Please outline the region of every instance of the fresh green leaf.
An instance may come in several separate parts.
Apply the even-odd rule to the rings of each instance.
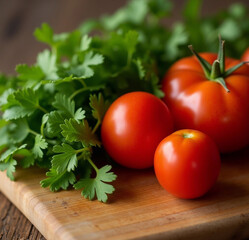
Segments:
[[[111,182],[115,180],[117,176],[112,172],[108,172],[111,170],[111,166],[107,165],[103,167],[97,172],[97,174],[96,178],[89,178],[81,179],[74,185],[75,189],[81,189],[83,188],[82,194],[85,198],[89,198],[90,200],[94,199],[95,195],[96,195],[98,200],[104,202],[106,202],[108,198],[107,195],[113,193],[115,189],[112,185],[105,183],[106,182]]]
[[[46,149],[48,147],[48,143],[46,141],[42,136],[43,135],[36,135],[35,140],[34,147],[32,149],[33,155],[34,153],[35,158],[42,158],[44,153],[43,152],[42,150]]]
[[[21,158],[20,162],[20,165],[24,168],[28,168],[34,165],[35,161],[33,153],[30,150],[26,149],[22,149],[18,151],[18,154],[23,157]]]
[[[70,145],[63,143],[62,146],[58,145],[54,146],[53,148],[53,152],[56,153],[60,153],[58,154],[53,156],[52,161],[52,168],[55,169],[56,169],[57,173],[61,173],[65,171],[66,170],[69,172],[75,170],[75,169],[77,166],[78,161],[77,160],[77,154],[76,150],[71,147]]]
[[[0,171],[4,171],[7,170],[7,175],[13,182],[14,180],[15,179],[13,174],[16,170],[15,166],[17,165],[17,161],[12,158],[7,162],[0,162]]]
[[[70,118],[72,119],[67,120],[67,119],[63,122],[65,123],[60,125],[60,126],[62,130],[62,134],[68,142],[81,142],[85,147],[92,146],[100,146],[101,143],[100,142],[97,137],[93,132],[92,134],[92,130],[86,120],[84,120],[81,122],[80,123],[76,121],[77,120]]]
[[[55,169],[51,169],[50,171],[46,173],[47,178],[41,181],[40,183],[42,187],[47,188],[45,187],[50,187],[50,190],[54,192],[59,190],[62,189],[66,190],[68,188],[69,184],[74,184],[74,183],[76,180],[75,175],[71,172],[64,171],[63,173],[59,173],[59,175]]]
[[[85,51],[89,49],[92,39],[93,38],[88,37],[88,35],[84,35],[82,38],[80,46],[80,50],[83,51]]]
[[[75,102],[69,99],[66,95],[59,93],[55,95],[55,99],[53,103],[52,104],[55,108],[64,114],[69,118],[74,117],[75,107]]]
[[[54,41],[53,40],[53,31],[51,27],[46,23],[43,23],[41,27],[42,28],[36,28],[35,32],[34,30],[34,35],[38,41],[51,45],[53,45]]]
[[[26,81],[29,80],[40,80],[44,77],[44,73],[43,72],[39,66],[34,65],[30,67],[26,64],[21,64],[16,66],[16,70],[19,74],[19,78]]]
[[[53,111],[49,113],[47,128],[48,134],[53,137],[54,136],[58,136],[58,135],[61,131],[60,125],[64,123],[64,121],[66,118],[66,116],[61,113],[57,111]]]
[[[27,122],[26,119],[16,119],[18,120],[13,120],[11,124],[9,126],[9,136],[10,140],[14,143],[19,143],[21,142],[28,136],[29,132],[29,127]]]
[[[100,92],[97,97],[97,95],[90,95],[90,105],[92,109],[92,114],[94,118],[100,122],[102,122],[102,120],[109,106],[109,103],[104,101],[103,95]]]
[[[13,146],[6,150],[0,157],[0,162],[6,161],[4,162],[6,162],[10,160],[14,154],[18,153],[18,151],[26,147],[26,144],[24,144],[19,147]]]
[[[56,80],[57,78],[57,73],[56,59],[56,55],[53,54],[48,50],[47,49],[42,52],[38,54],[37,61],[38,66],[41,68],[46,77],[46,79],[52,80]]]

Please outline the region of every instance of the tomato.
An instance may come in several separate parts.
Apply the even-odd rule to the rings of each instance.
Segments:
[[[151,167],[153,166],[153,159],[155,150],[157,146],[162,139],[173,131],[173,123],[171,115],[165,103],[153,95],[145,92],[132,92],[122,96],[113,102],[113,103],[107,111],[104,117],[101,129],[101,136],[104,148],[107,152],[115,161],[124,166],[131,168],[135,168],[139,169]]]
[[[248,47],[242,56],[241,60],[244,61],[249,61],[249,47]]]
[[[212,139],[207,135],[199,131],[195,130],[184,129],[175,132],[161,141],[156,150],[154,160],[154,167],[157,178],[161,186],[167,190],[170,193],[180,198],[189,199],[197,198],[207,193],[217,180],[220,170],[221,163],[218,148]]]
[[[163,79],[162,88],[165,94],[164,100],[171,111],[175,124],[176,129],[184,129],[186,128],[199,130],[209,135],[217,144],[221,152],[230,152],[238,150],[248,145],[249,141],[249,66],[245,65],[233,72],[227,77],[224,72],[220,76],[224,81],[229,92],[218,82],[219,76],[215,79],[208,79],[201,65],[195,57],[186,57],[176,62],[169,70]],[[204,53],[200,56],[212,65],[218,54],[208,53]],[[225,71],[239,63],[239,61],[231,58],[225,58]]]

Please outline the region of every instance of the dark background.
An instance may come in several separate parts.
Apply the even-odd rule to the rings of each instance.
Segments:
[[[33,64],[36,60],[37,53],[46,46],[36,41],[33,36],[33,32],[35,28],[40,26],[44,22],[49,23],[56,33],[71,31],[79,26],[85,19],[98,17],[104,14],[108,14],[112,13],[126,2],[126,0],[0,0],[0,72],[11,74],[15,73],[15,66],[20,63]],[[31,240],[40,239],[44,239],[40,233],[36,229],[0,192],[0,239],[27,239]],[[202,15],[212,14],[227,7],[232,3],[241,2],[249,6],[249,0],[243,0],[239,1],[231,0],[203,0]],[[166,20],[165,23],[168,27],[175,21],[181,20],[181,13],[186,1],[184,0],[174,0],[174,11],[171,17]]]

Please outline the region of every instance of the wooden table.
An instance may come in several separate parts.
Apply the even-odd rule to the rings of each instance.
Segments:
[[[65,0],[45,0],[41,1],[37,0],[0,0],[0,71],[10,74],[14,74],[15,65],[21,63],[33,64],[35,61],[37,53],[45,47],[40,43],[36,42],[32,34],[35,28],[43,22],[47,22],[58,32],[70,31],[78,26],[81,22],[90,17],[97,17],[104,13],[110,13],[125,3],[125,0],[114,1],[110,0],[101,1],[97,0],[75,0],[71,1]],[[37,230],[22,214],[0,191],[0,239],[45,239]],[[223,8],[236,0],[222,1],[211,0],[204,3],[204,14],[210,13]],[[175,0],[174,3],[177,7],[172,17],[168,22],[169,24],[173,21],[180,19],[180,13],[185,0]],[[248,0],[242,0],[245,4],[249,5]],[[216,8],[212,7],[214,3]]]

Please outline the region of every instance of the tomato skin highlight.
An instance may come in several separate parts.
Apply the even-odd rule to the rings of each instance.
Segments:
[[[249,144],[249,65],[246,64],[237,70],[229,76],[225,78],[226,84],[230,92],[228,92],[219,84],[206,78],[204,73],[200,65],[195,57],[187,57],[176,62],[168,71],[163,79],[162,88],[165,94],[164,100],[171,112],[174,120],[176,130],[183,129],[194,129],[199,130],[209,135],[217,144],[221,152],[232,152],[241,149]],[[211,64],[217,58],[217,54],[209,53],[202,53],[201,56]],[[239,63],[239,61],[231,58],[226,58],[226,63],[225,70]]]
[[[161,141],[156,150],[154,160],[154,167],[156,176],[161,186],[174,196],[185,199],[194,199],[202,196],[210,190],[217,180],[220,170],[221,163],[218,148],[212,139],[207,135],[199,131],[187,129],[180,130],[173,133]]]
[[[148,168],[153,166],[154,153],[157,146],[162,139],[173,132],[173,123],[171,115],[168,108],[163,101],[151,94],[144,92],[132,92],[124,95],[115,100],[107,111],[104,117],[101,129],[101,136],[104,148],[113,159],[120,164],[127,167],[139,169]]]

